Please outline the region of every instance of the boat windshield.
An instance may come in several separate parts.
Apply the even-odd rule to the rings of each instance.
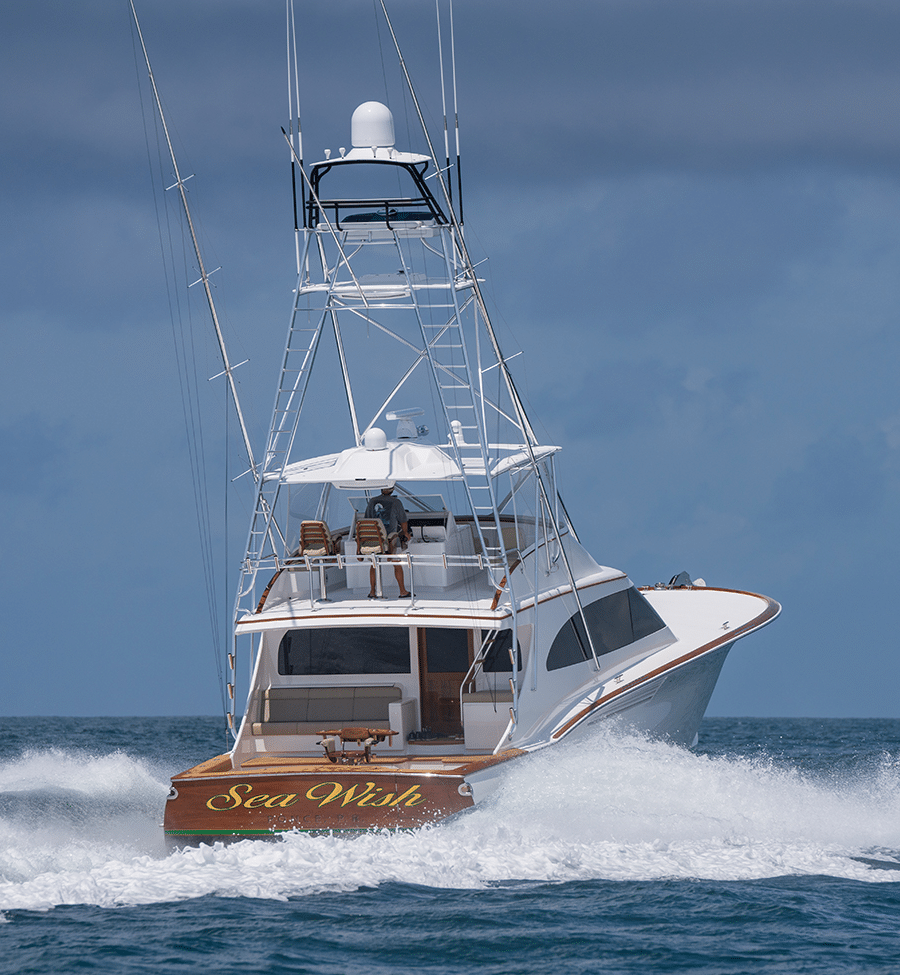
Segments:
[[[435,515],[446,517],[447,512],[444,500],[441,495],[419,495],[410,493],[406,491],[401,491],[400,498],[408,514]],[[348,499],[350,504],[360,517],[364,517],[370,498],[363,496],[355,496]]]

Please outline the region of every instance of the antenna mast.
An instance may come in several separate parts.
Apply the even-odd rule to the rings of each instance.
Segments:
[[[439,4],[439,0],[435,0],[435,3],[440,76],[443,119],[443,130],[446,168],[449,172],[450,166],[447,113],[446,102],[442,36],[441,35],[441,21]],[[452,191],[449,195],[448,200],[452,206]]]
[[[457,101],[456,66],[455,49],[455,36],[453,18],[453,0],[449,0],[451,48],[451,61],[455,139],[459,218],[460,228],[464,222],[462,198],[462,186],[460,162],[460,152],[459,123]]]

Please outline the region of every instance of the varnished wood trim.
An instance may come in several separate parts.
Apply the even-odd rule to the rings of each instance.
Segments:
[[[256,608],[255,613],[258,614],[262,611],[270,591],[283,570],[284,569],[279,569],[272,577],[262,595]]]
[[[468,763],[456,768],[455,772],[465,775],[473,774],[478,771],[528,754],[528,752],[524,750],[516,748],[509,748],[498,754],[486,757],[482,759],[473,759]]]
[[[369,624],[373,621],[399,618],[408,620],[410,626],[421,626],[423,620],[443,619],[460,621],[479,620],[492,621],[501,620],[512,615],[508,610],[491,615],[475,614],[464,616],[432,613],[424,609],[421,615],[410,616],[407,605],[405,612],[389,613],[358,613],[326,614],[320,611],[314,614],[276,617],[260,620],[251,618],[237,621],[234,626],[251,624],[288,622],[293,623],[309,621],[348,619]]]
[[[594,710],[606,704],[611,700],[693,659],[728,643],[732,643],[751,630],[760,627],[775,618],[781,610],[780,604],[770,598],[739,590],[723,589],[707,587],[711,590],[750,596],[767,600],[766,609],[752,620],[712,641],[697,648],[604,696],[580,712],[550,736],[552,740],[558,740]]]
[[[496,755],[470,756],[439,756],[442,761],[455,759],[457,763],[454,767],[445,769],[422,769],[415,766],[415,760],[434,762],[436,757],[424,756],[373,756],[374,762],[361,764],[336,767],[340,774],[356,775],[373,777],[386,776],[453,777],[462,777],[527,754],[523,749],[509,748]],[[220,782],[224,779],[253,779],[273,777],[298,778],[320,775],[328,772],[335,773],[336,766],[322,759],[312,760],[300,758],[296,767],[288,768],[280,764],[251,766],[245,765],[235,771],[230,765],[220,771],[210,769],[207,762],[172,777],[173,784],[180,782],[216,781]],[[409,768],[400,767],[405,762],[413,762]]]
[[[507,575],[504,575],[496,589],[495,593],[490,606],[491,611],[495,611],[502,595],[503,586],[507,583]],[[510,576],[521,563],[522,559],[516,559],[509,567]]]

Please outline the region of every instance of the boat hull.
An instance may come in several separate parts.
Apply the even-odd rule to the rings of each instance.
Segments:
[[[320,758],[260,755],[233,769],[231,755],[222,755],[174,777],[163,823],[168,843],[175,845],[272,837],[286,832],[353,833],[383,829],[408,829],[443,821],[474,806],[490,795],[499,784],[505,762],[564,739],[574,739],[599,722],[615,721],[626,727],[688,747],[696,744],[699,728],[726,657],[737,639],[775,619],[781,607],[774,601],[744,593],[704,589],[697,598],[728,599],[728,615],[733,616],[737,596],[765,601],[761,612],[713,640],[698,645],[618,687],[615,682],[608,693],[575,706],[548,739],[523,742],[496,755],[433,754],[391,757],[375,756],[358,764],[331,763]],[[665,593],[669,601],[680,594]]]
[[[226,755],[174,777],[165,810],[164,827],[168,843],[177,846],[255,838],[270,838],[286,832],[351,833],[383,829],[409,829],[441,821],[467,809],[486,795],[498,779],[496,765],[527,753],[512,749],[503,755],[486,757],[481,761],[464,760],[458,767],[447,771],[402,771],[370,765],[346,766],[317,763],[308,768],[232,770]]]
[[[729,643],[676,668],[671,673],[650,680],[592,712],[583,724],[590,725],[613,718],[626,727],[688,747],[696,746],[700,726],[727,655],[734,643]]]

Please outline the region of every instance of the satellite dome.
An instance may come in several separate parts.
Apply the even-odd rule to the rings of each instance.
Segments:
[[[394,147],[395,141],[392,112],[382,103],[375,101],[368,101],[357,107],[351,118],[351,140],[354,148]]]
[[[371,427],[365,434],[363,438],[363,446],[369,451],[386,449],[387,445],[387,438],[385,432],[379,428],[375,427]]]

